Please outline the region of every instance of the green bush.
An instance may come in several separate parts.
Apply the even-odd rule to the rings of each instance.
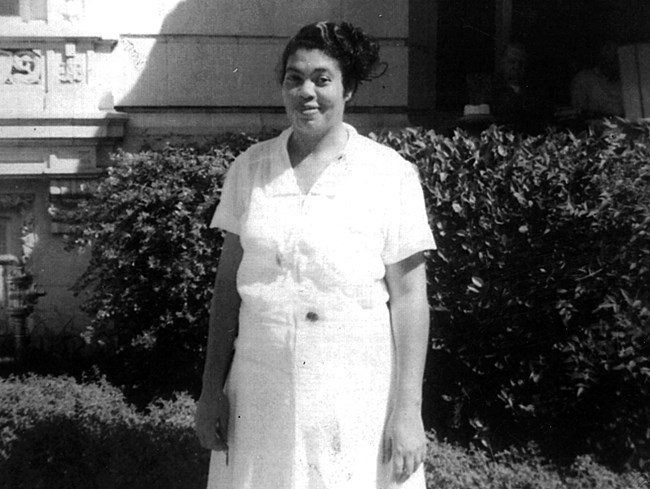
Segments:
[[[535,440],[545,453],[569,460],[582,453],[591,453],[613,465],[621,465],[650,445],[650,362],[649,358],[650,292],[650,124],[627,125],[621,122],[600,132],[580,135],[552,131],[541,136],[525,137],[492,128],[475,138],[459,132],[450,138],[428,131],[411,128],[377,137],[420,167],[428,210],[439,249],[428,257],[430,300],[435,312],[433,349],[427,371],[426,402],[428,423],[444,438],[467,443],[474,441],[493,451]],[[115,165],[90,200],[69,217],[78,224],[70,242],[75,245],[92,245],[91,265],[77,286],[90,292],[85,309],[95,318],[86,336],[104,345],[109,359],[117,354],[109,379],[124,387],[129,396],[140,391],[143,405],[154,396],[198,387],[212,282],[218,259],[220,234],[207,229],[228,163],[255,139],[242,136],[204,151],[180,147],[116,156]]]
[[[205,489],[209,462],[209,451],[200,448],[192,428],[194,401],[186,394],[177,394],[173,400],[155,401],[143,412],[138,412],[126,403],[121,392],[103,380],[81,383],[66,377],[31,377],[0,379],[0,487],[16,489],[122,489]],[[425,466],[428,488],[436,489],[644,489],[647,479],[638,473],[616,474],[597,464],[590,457],[579,457],[565,470],[548,464],[532,449],[517,452],[505,451],[490,457],[483,451],[467,450],[437,440],[431,435]]]
[[[193,400],[186,395],[178,395],[174,401],[159,401],[152,404],[143,415],[126,403],[121,392],[104,381],[81,384],[68,377],[31,377],[0,379],[0,487],[19,489],[127,488],[131,489],[204,488],[206,484],[209,452],[200,447],[193,431]]]
[[[396,149],[420,168],[428,209],[439,250],[429,255],[430,299],[435,311],[434,350],[428,376],[432,396],[427,407],[435,413],[434,425],[442,436],[468,442],[473,438],[494,449],[536,439],[549,453],[570,458],[579,453],[594,453],[616,465],[650,442],[650,232],[650,124],[632,125],[620,122],[601,132],[579,135],[552,131],[539,137],[524,137],[492,128],[475,138],[459,132],[449,139],[428,131],[409,129],[377,138]]]
[[[465,450],[447,443],[431,439],[425,464],[427,483],[427,488],[444,489],[642,489],[647,486],[647,480],[642,474],[635,472],[617,474],[597,464],[588,456],[579,457],[568,467],[562,468],[546,462],[533,449],[522,451],[503,451],[491,457],[484,451],[471,449]]]
[[[68,238],[68,247],[89,247],[91,251],[90,265],[76,284],[76,290],[87,295],[83,308],[93,319],[84,335],[89,341],[99,348],[98,358],[106,358],[101,367],[113,382],[124,387],[129,397],[144,405],[153,397],[188,389],[195,393],[199,386],[203,359],[202,350],[206,342],[208,309],[221,245],[221,233],[207,227],[216,206],[225,171],[236,155],[256,140],[250,137],[232,135],[202,151],[188,147],[166,147],[160,151],[147,151],[135,154],[120,152],[113,157],[113,164],[90,198],[81,202],[75,211],[58,217],[74,227]]]

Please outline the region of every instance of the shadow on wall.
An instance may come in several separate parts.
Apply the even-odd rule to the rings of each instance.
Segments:
[[[157,27],[155,19],[132,25],[132,31],[122,35],[116,54],[122,75],[115,94],[116,109],[128,112],[145,108],[154,109],[221,108],[226,111],[234,108],[276,110],[282,105],[275,77],[275,68],[286,38],[305,23],[324,18],[331,18],[336,13],[333,8],[320,2],[308,1],[306,6],[287,15],[286,1],[247,0],[240,2],[200,0],[186,0],[179,3],[165,17],[163,22]]]
[[[138,17],[124,31],[115,52],[117,65],[116,72],[121,74],[115,92],[115,109],[130,113],[130,132],[124,145],[127,149],[138,149],[144,145],[155,145],[171,140],[206,140],[227,129],[255,132],[285,125],[285,118],[275,74],[276,65],[287,38],[303,24],[322,18],[333,18],[336,11],[327,5],[340,2],[318,2],[311,0],[304,2],[306,7],[287,15],[286,0],[246,0],[239,2],[220,0],[186,0],[180,2],[167,13],[146,19],[146,7],[139,7]],[[161,10],[151,2],[147,2],[150,10]]]
[[[216,128],[254,131],[274,129],[287,125],[276,75],[276,67],[286,41],[303,25],[325,19],[340,21],[344,18],[367,29],[374,35],[387,41],[382,47],[382,56],[391,66],[385,76],[373,83],[370,90],[363,89],[353,100],[354,114],[388,108],[388,115],[403,110],[407,103],[408,69],[406,15],[403,10],[388,0],[301,0],[299,8],[294,8],[289,0],[187,0],[179,2],[172,0],[156,5],[153,0],[142,0],[130,7],[131,17],[121,24],[122,35],[115,52],[115,73],[119,73],[114,92],[115,105],[118,110],[130,113],[130,132],[152,135],[158,133],[213,134]],[[153,127],[161,121],[163,129]]]

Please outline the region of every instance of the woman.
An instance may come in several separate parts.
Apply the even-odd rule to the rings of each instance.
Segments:
[[[434,247],[416,171],[395,152],[362,136],[343,121],[344,108],[361,82],[369,80],[378,63],[378,45],[352,25],[323,22],[306,26],[286,45],[280,68],[283,101],[292,126],[275,139],[255,145],[237,159],[229,171],[212,225],[226,231],[214,292],[202,394],[197,406],[196,425],[201,444],[213,450],[208,486],[227,489],[353,489],[424,488],[423,462],[426,440],[421,417],[421,387],[429,324],[423,251]]]

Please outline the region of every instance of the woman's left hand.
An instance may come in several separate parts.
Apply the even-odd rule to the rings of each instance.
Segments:
[[[397,406],[390,415],[384,431],[382,447],[382,459],[385,464],[392,463],[394,478],[399,483],[403,483],[418,469],[425,459],[427,440],[420,412],[414,408],[405,408]]]

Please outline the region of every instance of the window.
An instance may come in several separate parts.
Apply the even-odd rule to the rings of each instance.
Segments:
[[[0,17],[18,18],[26,22],[36,20],[47,21],[47,0],[2,0],[0,3]]]
[[[438,40],[437,53],[437,81],[436,92],[437,108],[441,110],[461,110],[467,102],[467,75],[478,73],[490,73],[494,71],[496,42],[495,41],[495,1],[475,0],[438,0],[438,13],[439,17],[437,29]]]
[[[20,15],[20,0],[5,0],[0,3],[0,17],[16,17]]]
[[[8,238],[9,218],[0,214],[0,254],[3,255],[8,253]]]
[[[25,10],[21,14],[24,21],[36,20],[40,20],[44,21],[47,20],[47,0],[21,0],[21,4],[23,4],[22,10]]]

